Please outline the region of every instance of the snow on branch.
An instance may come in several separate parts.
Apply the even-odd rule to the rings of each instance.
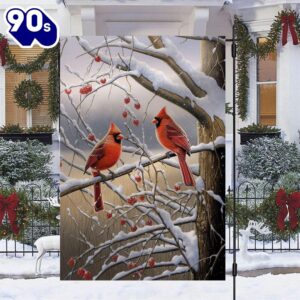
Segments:
[[[113,174],[107,175],[101,174],[101,176],[88,179],[70,179],[60,186],[60,195],[64,196],[76,191],[87,187],[97,182],[105,182],[125,175],[131,172],[136,169],[136,163],[128,164],[124,165],[116,170]],[[202,143],[198,145],[191,148],[191,153],[198,153],[204,151],[214,151],[219,148],[223,148],[225,144],[224,137],[217,137],[215,141],[207,144]],[[142,158],[140,165],[145,167],[158,162],[163,161],[170,158],[176,155],[167,151],[166,153],[155,155],[151,157],[151,159],[146,158]],[[72,150],[77,152],[78,150],[73,148]],[[70,149],[72,146],[67,144]],[[80,155],[83,154],[79,151]]]

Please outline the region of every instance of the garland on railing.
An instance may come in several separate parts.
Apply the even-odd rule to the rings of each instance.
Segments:
[[[252,40],[247,27],[239,17],[235,16],[235,29],[237,44],[237,79],[236,83],[237,85],[236,96],[238,109],[238,113],[241,119],[245,120],[247,116],[249,82],[248,71],[248,66],[250,58],[256,56],[263,59],[267,57],[267,55],[275,51],[282,35],[282,45],[285,45],[287,37],[288,30],[291,32],[294,45],[297,45],[300,38],[300,19],[298,14],[293,10],[284,10],[279,12],[271,26],[270,30],[268,34],[266,43],[262,44],[258,44]]]
[[[42,222],[46,222],[50,226],[54,226],[54,227],[58,225],[58,221],[56,218],[59,212],[57,208],[50,206],[43,206],[42,203],[37,203],[33,201],[29,201],[27,195],[25,191],[17,191],[17,193],[14,189],[6,188],[2,188],[0,191],[0,239],[7,238],[12,238],[17,240],[22,239],[26,230],[32,221],[33,220]],[[4,222],[6,214],[7,216],[7,221],[9,222]]]
[[[18,73],[22,73],[31,74],[35,72],[41,71],[47,62],[49,62],[49,80],[48,78],[49,86],[48,109],[51,120],[57,120],[59,113],[59,90],[58,86],[59,78],[59,71],[58,67],[59,61],[59,45],[49,49],[46,49],[40,54],[32,61],[25,64],[18,63],[15,57],[12,53],[8,46],[6,38],[0,33],[0,58],[3,65],[7,65],[7,69]],[[3,51],[4,53],[5,56],[3,56]]]

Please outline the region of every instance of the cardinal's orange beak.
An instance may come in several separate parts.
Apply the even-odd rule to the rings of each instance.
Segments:
[[[118,140],[123,140],[124,138],[125,137],[121,134],[120,133],[117,137]]]
[[[153,124],[157,124],[158,122],[159,121],[155,118],[151,121]]]

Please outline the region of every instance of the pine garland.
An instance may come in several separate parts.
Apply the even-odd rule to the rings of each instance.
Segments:
[[[300,40],[300,18],[296,11],[292,10],[284,10],[279,12],[271,26],[270,30],[266,39],[266,43],[262,44],[258,44],[252,40],[247,27],[239,17],[235,16],[235,37],[237,41],[237,78],[236,82],[237,86],[236,95],[239,117],[243,120],[245,120],[247,116],[248,98],[249,83],[248,68],[250,58],[257,56],[256,57],[264,59],[269,54],[275,51],[280,40],[282,28],[281,17],[287,15],[294,14],[295,18],[295,29],[298,37]]]
[[[8,70],[18,73],[22,73],[31,74],[35,72],[41,71],[47,62],[49,62],[49,86],[48,109],[50,117],[53,121],[57,120],[59,113],[59,95],[60,95],[58,86],[59,80],[59,71],[58,67],[59,61],[59,44],[52,48],[46,49],[40,54],[32,61],[25,64],[18,63],[15,57],[12,53],[8,46],[5,51],[5,55],[7,62]],[[5,37],[1,34],[0,35],[0,40]]]

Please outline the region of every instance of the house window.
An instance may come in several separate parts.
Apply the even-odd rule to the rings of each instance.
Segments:
[[[258,59],[257,64],[257,86],[258,108],[258,123],[266,125],[276,125],[276,75],[277,53],[272,51],[265,59]],[[258,38],[258,43],[262,44],[266,42],[266,38]]]

